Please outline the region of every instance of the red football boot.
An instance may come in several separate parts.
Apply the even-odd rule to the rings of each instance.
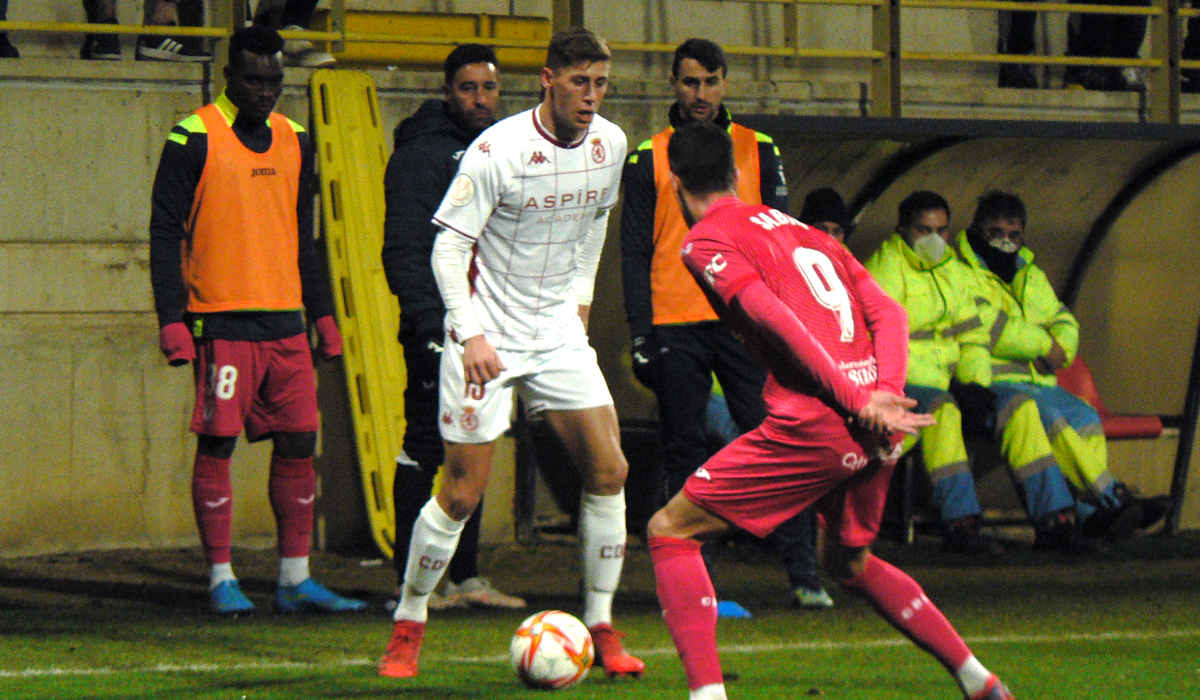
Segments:
[[[378,675],[397,678],[415,677],[418,673],[418,660],[426,624],[407,620],[401,620],[394,623],[392,634],[385,652],[378,664]]]
[[[984,689],[972,696],[971,700],[1015,700],[1014,696],[1000,680],[993,674],[989,679]]]
[[[625,651],[620,641],[621,634],[615,631],[611,624],[601,623],[590,628],[590,632],[593,639],[596,655],[596,663],[602,667],[608,677],[627,676],[636,678],[640,677],[645,667],[645,663]]]

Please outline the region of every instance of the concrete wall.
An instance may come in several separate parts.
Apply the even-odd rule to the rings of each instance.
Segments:
[[[210,98],[208,66],[133,62],[127,38],[127,60],[113,63],[75,61],[75,40],[13,36],[28,58],[0,62],[0,154],[0,351],[0,437],[9,448],[0,453],[0,555],[122,546],[192,544],[195,540],[189,496],[193,437],[186,430],[191,401],[191,373],[166,367],[159,353],[147,268],[148,194],[163,140],[171,125]],[[990,77],[968,70],[954,76],[965,88],[914,87],[905,93],[913,115],[1136,121],[1138,105],[1135,96],[1057,91],[1022,92],[992,89]],[[1095,293],[1080,317],[1105,340],[1087,346],[1103,388],[1117,378],[1113,404],[1132,409],[1157,408],[1123,380],[1127,361],[1104,350],[1115,330],[1104,328],[1106,296],[1127,299],[1131,284],[1103,281],[1146,274],[1145,269],[1124,267],[1143,230],[1177,231],[1162,221],[1164,205],[1189,207],[1189,183],[1200,164],[1190,164],[1122,222]],[[364,543],[361,499],[340,365],[324,364],[319,373],[322,426],[318,543],[335,548]],[[862,76],[819,65],[791,75],[776,61],[769,80],[755,79],[762,62],[737,60],[729,106],[737,113],[858,116]],[[632,380],[627,366],[628,336],[621,299],[618,244],[614,233],[605,251],[593,317],[593,338],[623,418],[654,418],[654,400]],[[884,141],[807,143],[781,137],[795,202],[812,186],[865,182],[895,148]],[[661,59],[619,55],[605,114],[624,126],[633,145],[661,127],[669,100]],[[728,22],[694,19],[677,3],[649,2],[633,13],[594,17],[595,27],[615,40],[674,40],[721,25],[723,41],[750,43],[752,28],[741,7],[721,11]],[[268,447],[242,444],[234,456],[236,543],[271,543],[274,527],[265,494]],[[374,70],[385,124],[390,128],[426,98],[438,96],[439,73]],[[496,470],[484,540],[511,539],[507,476],[512,470],[511,449],[503,449]],[[973,20],[948,33],[913,19],[912,35],[983,50],[988,30]],[[9,19],[78,20],[76,2],[14,3]],[[307,70],[291,69],[279,110],[307,123]],[[538,89],[531,75],[505,74],[503,109],[514,112],[534,103]],[[1096,167],[1071,170],[1072,191],[1111,190],[1128,173]],[[925,172],[930,187],[956,187],[955,171],[975,164],[963,154]],[[403,9],[507,12],[508,3],[413,3]],[[1179,397],[1178,370],[1146,373],[1155,389]],[[840,22],[809,26],[820,42],[849,31],[860,44],[859,30]],[[1042,260],[1060,276],[1074,249],[1049,245]],[[1159,484],[1169,455],[1148,463],[1147,483]],[[1060,236],[1081,243],[1089,219],[1082,216]],[[1188,256],[1190,235],[1172,238],[1172,255]],[[1136,318],[1153,334],[1155,325],[1131,305],[1118,318]],[[548,3],[517,3],[518,13],[546,13]],[[139,5],[122,2],[122,21],[137,21]],[[884,228],[894,201],[885,198],[876,210]],[[1196,525],[1197,498],[1190,497],[1187,523]],[[1162,352],[1179,352],[1173,339]]]

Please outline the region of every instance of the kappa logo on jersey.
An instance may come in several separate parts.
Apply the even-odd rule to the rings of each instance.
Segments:
[[[712,481],[712,477],[705,467],[697,468],[694,474],[697,478],[703,479],[708,481]]]
[[[486,154],[490,155],[491,151],[491,147],[490,143],[486,141],[483,141],[478,144],[478,149],[482,152]]]
[[[549,162],[549,159],[540,151],[535,151],[530,158],[528,162],[529,165],[541,165]]]
[[[607,155],[606,150],[600,138],[596,138],[592,140],[591,155],[594,162],[598,164],[604,163]]]
[[[479,417],[475,412],[473,407],[466,407],[460,419],[460,424],[463,429],[469,432],[474,431],[479,427]]]
[[[526,200],[523,209],[550,209],[560,207],[576,206],[592,204],[597,204],[607,196],[608,187],[597,190],[580,190],[573,192],[559,192],[543,196],[540,201],[535,197],[531,197]]]
[[[726,267],[728,263],[724,259],[722,253],[716,253],[705,268],[704,273],[707,280],[711,285],[715,280],[716,276],[720,274]]]
[[[469,204],[475,198],[475,186],[473,181],[470,176],[465,173],[459,173],[451,183],[448,193],[448,200],[452,206],[459,207]]]

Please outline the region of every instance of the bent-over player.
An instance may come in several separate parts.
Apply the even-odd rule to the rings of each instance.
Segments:
[[[970,700],[1010,700],[1012,694],[972,654],[955,630],[912,578],[869,552],[880,522],[900,435],[932,423],[930,415],[909,412],[916,402],[903,396],[907,355],[907,322],[903,309],[884,293],[846,248],[824,233],[767,206],[743,204],[735,195],[731,140],[721,128],[702,121],[677,129],[668,146],[669,164],[685,214],[694,225],[683,246],[684,260],[725,320],[736,327],[770,370],[763,392],[768,418],[712,457],[689,477],[682,491],[650,518],[649,541],[663,615],[685,667],[692,700],[723,700],[726,696],[717,652],[715,594],[700,554],[700,540],[721,534],[735,525],[761,538],[806,507],[815,504],[827,536],[820,538],[822,563],[841,584],[867,598],[888,621],[944,665]]]

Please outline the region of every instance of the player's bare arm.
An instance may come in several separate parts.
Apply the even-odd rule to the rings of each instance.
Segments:
[[[482,386],[486,382],[496,378],[505,368],[496,351],[483,334],[468,339],[463,343],[464,349],[463,362],[464,374],[468,383]]]
[[[914,413],[909,410],[917,405],[916,400],[889,392],[880,390],[872,390],[867,404],[857,414],[858,422],[872,431],[885,434],[895,433],[914,434],[921,428],[935,424],[935,420],[931,414]]]

